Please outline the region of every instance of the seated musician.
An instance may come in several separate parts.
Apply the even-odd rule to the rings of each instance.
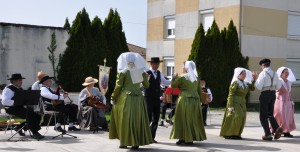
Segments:
[[[30,107],[25,108],[24,106],[14,106],[14,95],[16,91],[23,90],[22,88],[21,88],[23,80],[21,79],[26,79],[21,76],[21,74],[15,73],[17,74],[12,74],[11,78],[7,79],[10,80],[11,84],[6,87],[3,91],[2,96],[2,103],[4,107],[5,105],[6,112],[11,115],[14,115],[23,119],[26,119],[26,121],[15,127],[14,128],[15,131],[17,131],[21,128],[27,123],[29,129],[32,133],[33,134],[32,138],[37,139],[41,139],[45,137],[38,132],[41,128],[39,124],[41,119],[41,118],[38,114],[34,112],[32,108]],[[25,136],[24,132],[21,130],[17,133],[21,136]],[[25,128],[23,129],[28,129],[26,128]]]
[[[94,86],[96,82],[97,84],[98,80],[91,77],[87,77],[82,85],[86,87],[80,92],[79,96],[79,100],[81,104],[80,113],[79,111],[78,117],[80,124],[81,129],[85,128],[90,127],[90,130],[97,130],[99,129],[108,131],[108,123],[106,119],[105,114],[106,97],[100,92],[98,88],[94,87]],[[97,100],[93,100],[98,103],[99,106],[94,105],[91,100],[93,98]],[[100,103],[101,104],[103,105],[101,107]]]
[[[44,101],[46,110],[50,110],[59,111],[59,115],[58,122],[55,126],[54,129],[60,132],[65,133],[66,133],[66,129],[65,131],[61,126],[62,123],[63,125],[65,119],[64,118],[68,117],[69,123],[68,131],[80,131],[80,129],[76,128],[75,124],[77,123],[77,118],[78,106],[74,104],[65,104],[64,102],[64,98],[68,97],[68,93],[60,94],[59,92],[55,92],[51,89],[52,85],[52,78],[54,77],[50,77],[47,75],[40,80],[40,84],[42,84],[41,91],[42,100]]]
[[[202,104],[201,103],[202,110],[202,114],[204,125],[205,126],[207,126],[206,120],[207,118],[207,111],[209,103],[213,102],[212,101],[212,95],[211,91],[206,85],[205,79],[203,78],[201,78],[200,83],[202,90],[201,96],[201,100]]]

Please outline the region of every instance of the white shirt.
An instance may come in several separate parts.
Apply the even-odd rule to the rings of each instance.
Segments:
[[[171,81],[166,79],[165,78],[162,72],[160,72],[161,84],[166,85],[164,86],[169,86],[171,83]],[[151,67],[150,69],[151,71],[155,79],[156,79],[157,75],[154,73],[155,69],[154,71]],[[157,69],[156,71],[158,71]]]
[[[48,87],[44,86],[46,87],[41,87],[41,96],[52,100],[64,100],[63,94],[62,94],[59,96],[50,92]]]
[[[207,89],[207,94],[210,94],[210,102],[212,102],[213,98],[211,90],[208,88]]]
[[[273,71],[268,67],[269,68],[264,68],[262,72],[259,74],[258,78],[255,83],[255,87],[259,90],[261,90],[265,87],[270,87],[271,85],[271,80],[270,76],[272,77],[273,77],[273,87],[276,91],[277,90],[281,88],[281,82],[280,82],[277,74],[275,73],[274,75],[274,71]],[[265,72],[267,72],[271,75],[269,76],[269,75]]]
[[[5,87],[2,93],[2,101],[1,101],[3,106],[13,106],[14,104],[14,100],[12,100],[10,99],[14,96],[14,92],[10,89],[6,87]]]
[[[98,88],[94,87],[92,88],[91,89],[90,87],[89,92],[92,94],[90,95],[97,96],[103,99],[103,103],[106,104],[106,97],[100,92]],[[88,97],[88,94],[85,88],[80,92],[79,96],[79,100],[80,102],[84,100]]]
[[[40,89],[42,86],[43,85],[38,83],[41,81],[37,81],[32,85],[31,89],[34,90],[40,90]]]

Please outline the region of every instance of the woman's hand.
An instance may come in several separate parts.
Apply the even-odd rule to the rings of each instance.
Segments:
[[[233,107],[229,107],[228,110],[229,112],[234,111],[234,108]]]

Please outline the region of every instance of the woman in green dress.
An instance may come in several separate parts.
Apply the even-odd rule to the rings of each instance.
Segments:
[[[257,75],[248,70],[244,68],[239,68],[239,67],[234,70],[234,75],[229,88],[229,92],[227,104],[224,115],[220,133],[220,136],[222,136],[226,139],[242,139],[241,135],[243,131],[246,120],[246,95],[247,95],[249,91],[251,91],[255,90],[254,84],[256,79],[257,79]]]
[[[111,102],[113,106],[111,113],[111,118],[109,132],[109,139],[120,139],[120,144],[119,148],[127,148],[127,146],[132,146],[132,149],[138,149],[139,146],[146,145],[153,143],[153,141],[150,130],[146,107],[142,93],[140,88],[141,84],[146,88],[149,87],[148,74],[144,72],[144,69],[147,68],[147,62],[137,53],[128,52],[120,55],[118,59],[118,73],[115,87],[112,95],[111,96]]]
[[[184,144],[193,144],[193,141],[201,141],[206,140],[206,135],[203,122],[202,115],[201,107],[200,103],[201,87],[197,79],[198,75],[197,74],[195,63],[192,61],[185,61],[183,69],[184,74],[178,78],[177,73],[172,80],[171,84],[172,88],[178,87],[181,91],[179,95],[175,113],[175,119],[174,123],[170,137],[172,139],[180,139],[176,143],[177,145]]]

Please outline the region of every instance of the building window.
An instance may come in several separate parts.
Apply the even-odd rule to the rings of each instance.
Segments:
[[[165,31],[165,38],[170,39],[174,39],[175,37],[175,17],[173,16],[167,16],[169,17],[165,17],[165,26],[166,24]]]
[[[300,27],[299,29],[300,21],[300,12],[295,12],[289,11],[288,14],[288,38],[291,39],[296,39],[300,40]]]
[[[168,66],[166,67],[167,69],[167,77],[170,78],[171,78],[174,73],[174,66]]]
[[[166,77],[170,79],[171,79],[173,74],[174,74],[174,57],[164,57],[164,62],[165,70],[164,72]]]
[[[200,11],[200,20],[204,28],[205,34],[211,26],[214,20],[213,11],[214,10],[207,10],[203,11]]]
[[[300,59],[287,59],[287,67],[288,67],[292,70],[295,77],[298,83],[300,80]]]

